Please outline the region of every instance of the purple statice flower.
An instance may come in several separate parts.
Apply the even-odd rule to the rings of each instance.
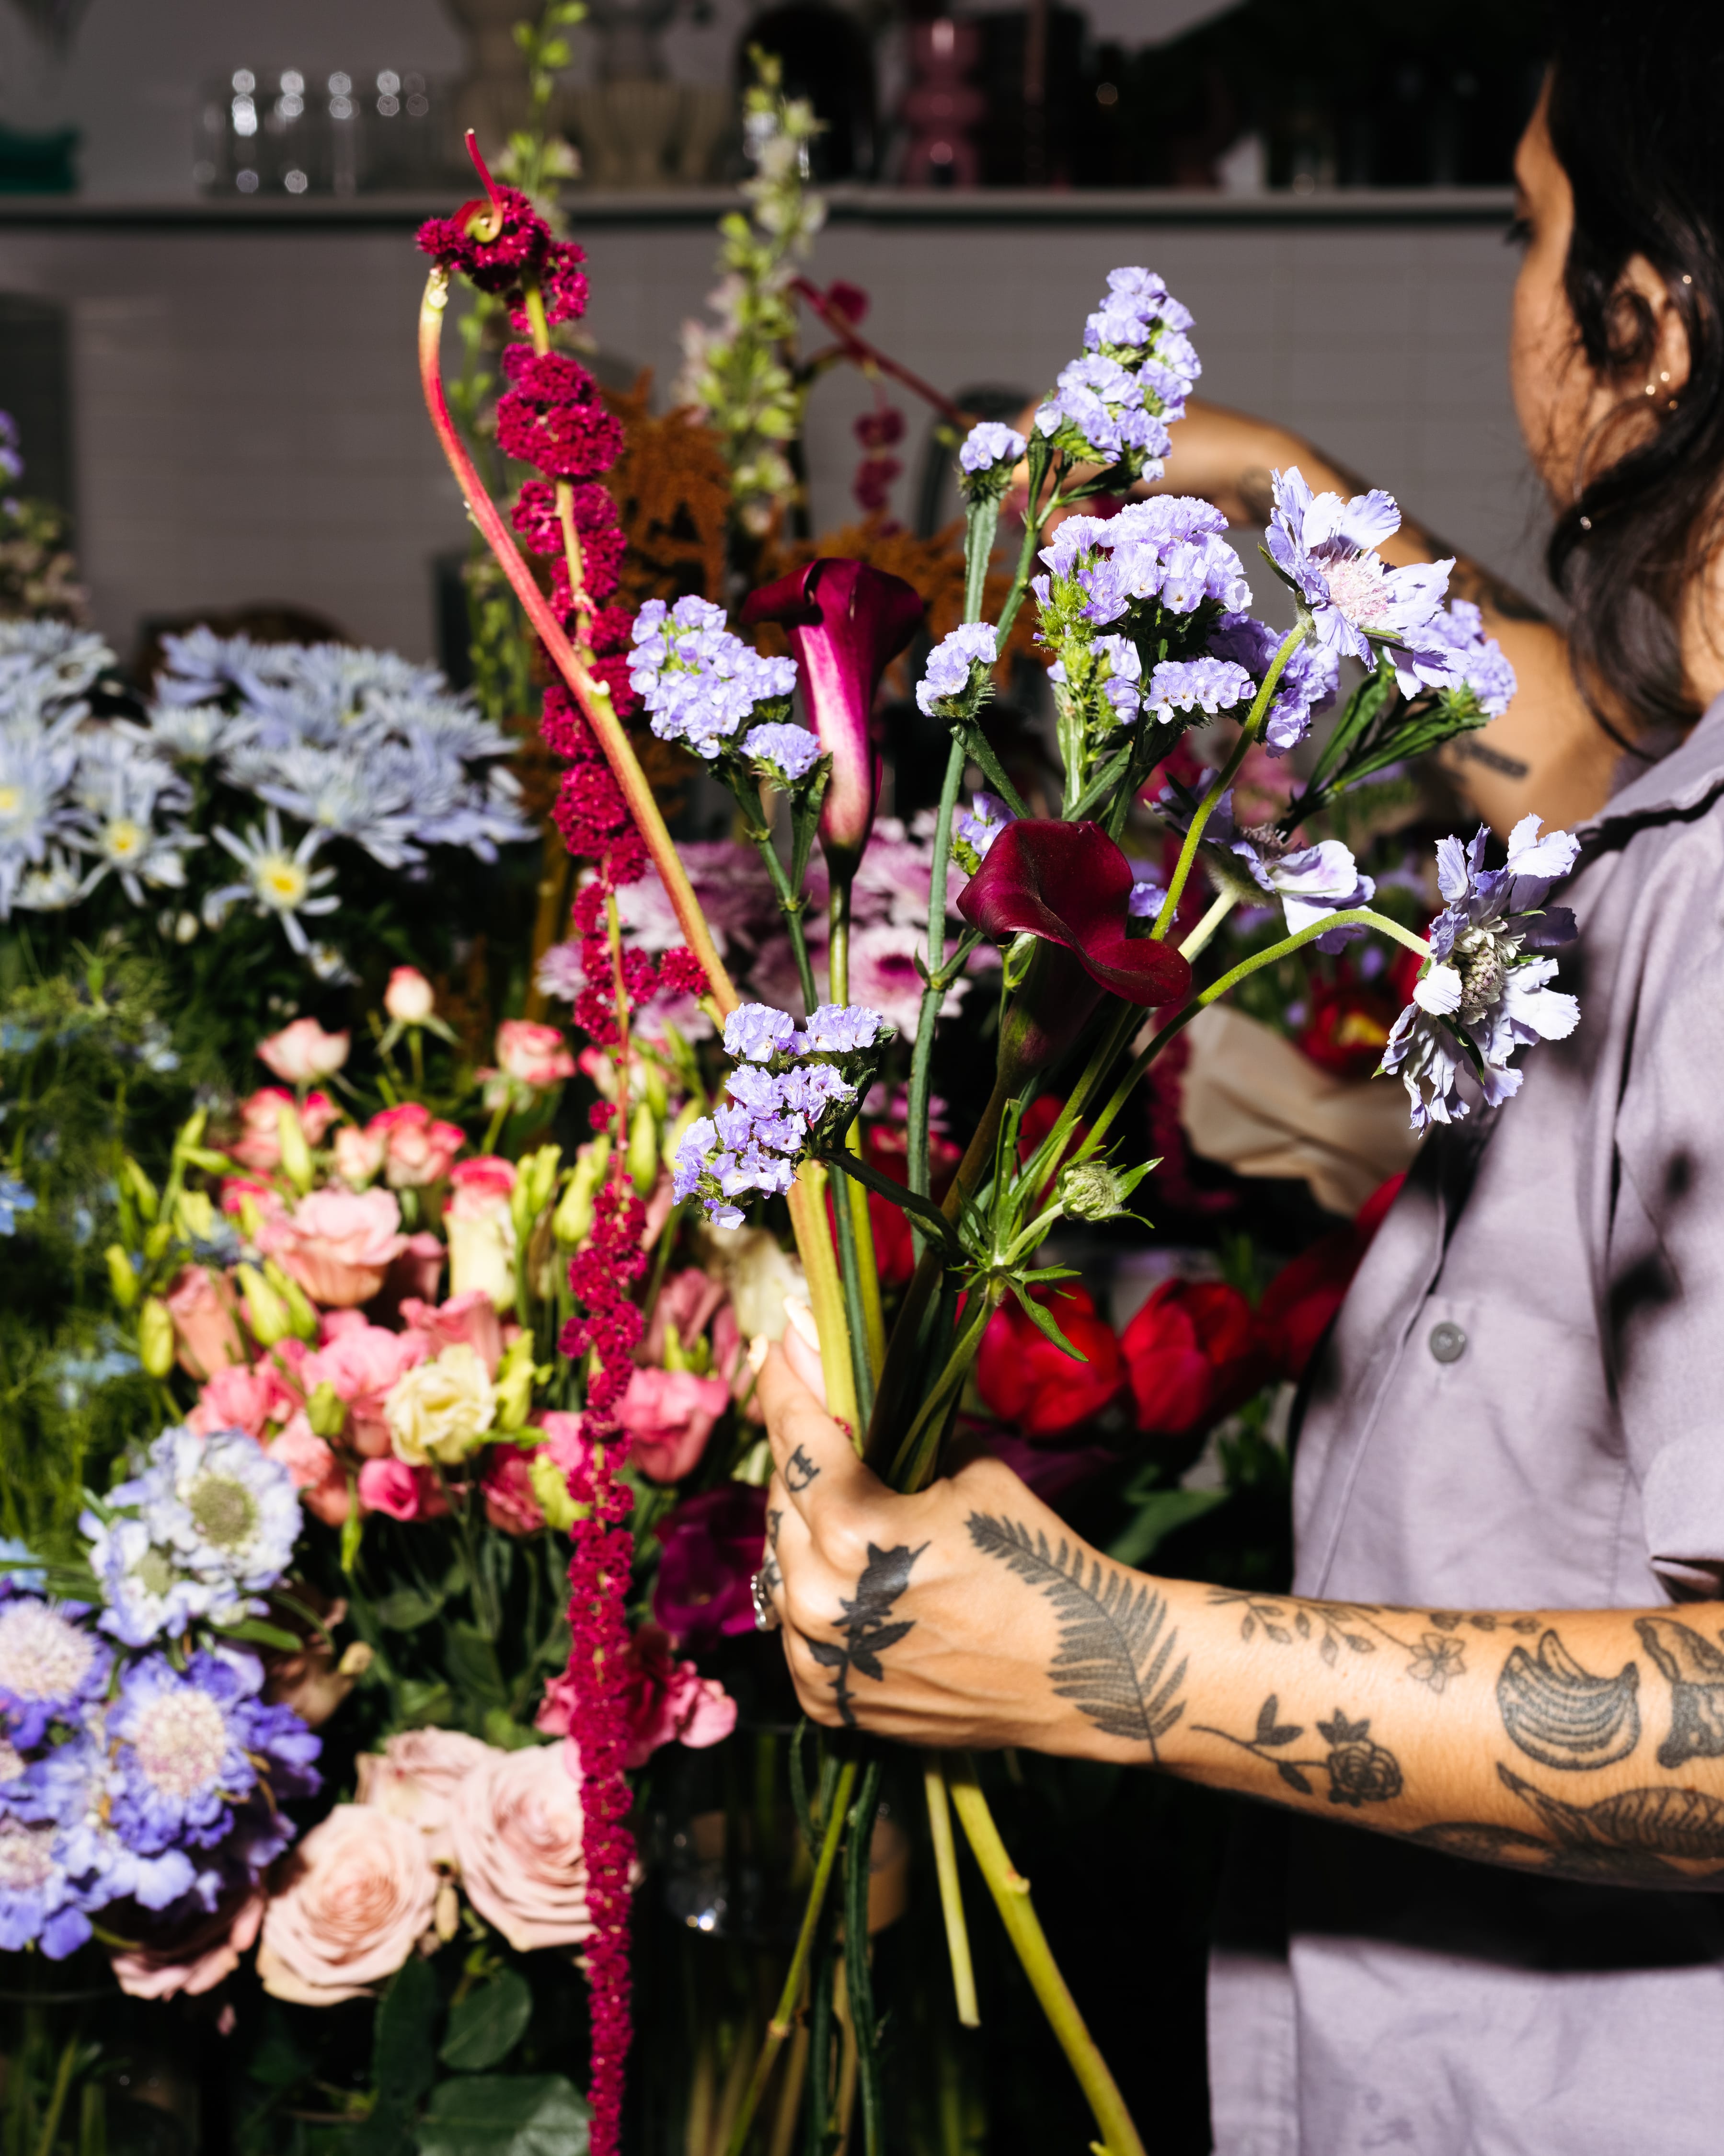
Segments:
[[[668,608],[663,601],[648,601],[634,624],[629,682],[644,700],[653,732],[660,739],[680,742],[709,762],[716,760],[747,721],[757,717],[768,724],[783,718],[797,683],[797,664],[788,658],[765,658],[726,628],[723,609],[696,597],[686,597]]]
[[[115,1510],[136,1510],[156,1545],[176,1567],[218,1590],[218,1614],[275,1586],[289,1568],[302,1523],[295,1485],[285,1466],[264,1455],[245,1432],[229,1430],[205,1435],[175,1426],[151,1441],[142,1474],[115,1488],[109,1500]]]
[[[1485,1105],[1495,1106],[1519,1091],[1522,1073],[1509,1065],[1515,1051],[1537,1040],[1566,1039],[1579,1020],[1578,1001],[1548,986],[1557,973],[1556,959],[1534,954],[1573,940],[1578,930],[1569,909],[1544,906],[1552,885],[1568,873],[1578,855],[1578,841],[1564,831],[1540,832],[1541,819],[1529,814],[1511,832],[1506,866],[1494,872],[1485,868],[1488,834],[1482,825],[1469,848],[1450,837],[1438,844],[1438,880],[1446,906],[1429,932],[1432,959],[1391,1031],[1380,1069],[1400,1075],[1408,1094],[1415,1130],[1465,1116],[1470,1106],[1457,1082],[1465,1066]]]
[[[1471,602],[1456,599],[1434,614],[1422,634],[1422,649],[1413,656],[1418,663],[1411,669],[1422,684],[1427,670],[1440,670],[1446,678],[1430,684],[1438,686],[1463,685],[1470,690],[1480,709],[1493,718],[1504,713],[1516,690],[1516,675],[1497,641],[1484,634],[1480,608]],[[1404,694],[1415,693],[1403,677],[1399,683]],[[1402,662],[1404,654],[1393,651],[1391,656]]]
[[[999,834],[1013,818],[1003,801],[988,793],[979,792],[973,795],[970,810],[959,812],[953,820],[952,832],[954,848],[966,872],[973,875]]]
[[[1255,685],[1246,669],[1234,662],[1208,655],[1191,660],[1159,661],[1152,671],[1143,701],[1162,723],[1172,723],[1177,712],[1202,711],[1212,716],[1250,701]]]
[[[983,421],[973,427],[960,447],[958,456],[962,488],[967,496],[991,496],[1004,491],[1013,468],[1024,455],[1027,445],[1024,436],[1002,423]]]
[[[1155,402],[1148,408],[1167,420],[1183,415],[1187,394],[1202,371],[1196,352],[1183,333],[1193,325],[1190,311],[1168,295],[1163,280],[1153,271],[1129,266],[1110,273],[1108,292],[1085,323],[1085,352],[1102,355],[1131,369]]]
[[[917,705],[925,716],[955,716],[953,705],[970,690],[976,680],[975,667],[990,668],[997,660],[997,634],[994,625],[985,622],[965,623],[947,634],[931,650],[915,696]]]
[[[1226,521],[1211,505],[1190,497],[1160,496],[1128,506],[1110,519],[1073,516],[1063,522],[1040,555],[1052,578],[1035,580],[1036,593],[1044,611],[1061,599],[1097,628],[1119,621],[1134,602],[1157,601],[1166,611],[1188,614],[1208,598],[1233,611],[1249,604],[1251,593],[1239,562],[1224,536]]]
[[[1377,663],[1370,639],[1417,648],[1443,597],[1454,560],[1388,569],[1373,550],[1399,527],[1401,512],[1392,497],[1379,489],[1344,501],[1337,494],[1314,495],[1296,467],[1272,474],[1274,507],[1266,535],[1268,553],[1298,595],[1320,645],[1373,667]]]
[[[1034,423],[1038,432],[1072,456],[1107,465],[1124,462],[1137,474],[1159,475],[1172,441],[1163,418],[1145,408],[1143,388],[1134,372],[1099,352],[1090,352],[1068,363],[1060,372],[1054,394],[1038,408]]]
[[[742,754],[755,766],[764,765],[783,787],[793,787],[807,778],[818,762],[822,753],[818,737],[808,728],[786,722],[771,722],[753,727],[741,742]]]
[[[1157,917],[1167,896],[1165,887],[1152,880],[1141,879],[1133,882],[1127,901],[1127,913],[1131,918],[1153,920]]]
[[[76,1722],[105,1690],[113,1658],[112,1650],[86,1620],[85,1604],[54,1603],[34,1596],[13,1594],[0,1602],[0,1711],[11,1745],[23,1752],[41,1743],[51,1723],[58,1721]]]
[[[1119,725],[1132,724],[1142,707],[1142,661],[1135,643],[1124,635],[1111,634],[1095,639],[1095,652],[1106,661],[1106,670],[1101,681],[1101,693]]]
[[[809,1052],[844,1055],[871,1048],[879,1037],[883,1022],[879,1014],[865,1007],[827,1004],[818,1007],[805,1021],[805,1035]]]
[[[1338,690],[1339,660],[1334,649],[1306,640],[1294,648],[1283,669],[1265,721],[1264,742],[1272,757],[1283,755],[1306,737],[1312,716],[1329,709]],[[1223,613],[1208,640],[1212,654],[1242,665],[1260,685],[1284,639],[1265,624],[1241,611]]]
[[[726,1018],[723,1036],[724,1050],[734,1060],[765,1064],[775,1056],[792,1053],[797,1029],[789,1013],[761,1004],[742,1004]]]
[[[127,1846],[146,1856],[178,1847],[212,1848],[232,1825],[231,1805],[254,1790],[259,1774],[253,1755],[255,1682],[248,1681],[251,1673],[225,1656],[199,1651],[178,1672],[165,1655],[148,1654],[130,1665],[106,1720],[115,1779],[111,1816],[115,1830]]]

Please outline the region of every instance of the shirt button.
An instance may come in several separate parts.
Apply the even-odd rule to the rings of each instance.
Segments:
[[[1438,1324],[1430,1332],[1428,1342],[1431,1354],[1439,1363],[1447,1364],[1458,1361],[1467,1347],[1467,1337],[1463,1328],[1453,1322],[1444,1322]]]

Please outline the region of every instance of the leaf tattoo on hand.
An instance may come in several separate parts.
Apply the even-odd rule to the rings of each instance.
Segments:
[[[986,1514],[972,1513],[967,1524],[974,1545],[1038,1587],[1054,1604],[1061,1623],[1059,1647],[1050,1667],[1055,1695],[1070,1699],[1106,1734],[1147,1745],[1152,1758],[1158,1758],[1158,1742],[1182,1716],[1185,1704],[1178,1696],[1187,1673],[1186,1658],[1167,1671],[1178,1638],[1177,1628],[1167,1629],[1166,1599],[1119,1568],[1085,1558],[1082,1548],[1061,1540],[1052,1548],[1044,1532]]]
[[[839,1600],[844,1620],[838,1627],[845,1638],[843,1646],[803,1635],[817,1663],[836,1671],[833,1688],[841,1719],[848,1727],[857,1725],[849,1682],[852,1671],[880,1682],[885,1676],[878,1656],[913,1630],[915,1620],[888,1622],[891,1609],[907,1588],[911,1569],[928,1546],[927,1543],[913,1550],[905,1544],[884,1552],[870,1543],[866,1565],[859,1577],[854,1599]]]

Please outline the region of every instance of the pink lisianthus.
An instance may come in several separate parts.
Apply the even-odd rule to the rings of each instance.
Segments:
[[[353,1502],[346,1473],[329,1444],[314,1432],[305,1413],[295,1414],[264,1448],[268,1455],[286,1468],[305,1507],[326,1524],[338,1527],[346,1522]]]
[[[766,1492],[760,1488],[733,1481],[684,1500],[659,1528],[663,1553],[653,1598],[654,1618],[681,1643],[699,1645],[753,1630],[754,1618],[749,1581],[762,1563],[765,1545]]]
[[[454,1857],[449,1831],[449,1815],[455,1791],[464,1779],[490,1758],[491,1749],[479,1740],[456,1731],[430,1727],[398,1733],[387,1740],[382,1754],[362,1753],[357,1760],[357,1802],[409,1822],[426,1838],[428,1856],[438,1865],[452,1865]]]
[[[545,1526],[545,1518],[531,1486],[529,1455],[513,1445],[500,1445],[488,1449],[480,1482],[489,1524],[503,1532],[520,1537],[531,1534]]]
[[[563,1082],[575,1074],[575,1061],[559,1029],[526,1019],[508,1019],[500,1024],[495,1042],[498,1066],[509,1077],[526,1086],[543,1090]]]
[[[379,1512],[398,1520],[432,1519],[447,1513],[448,1503],[432,1470],[416,1470],[393,1456],[366,1460],[358,1471],[357,1487],[362,1512]]]
[[[467,1138],[459,1126],[435,1119],[421,1103],[410,1101],[379,1111],[367,1126],[367,1132],[384,1139],[386,1179],[393,1188],[425,1187],[444,1179]]]
[[[255,1943],[268,1902],[263,1885],[251,1883],[223,1897],[213,1912],[197,1912],[192,1919],[167,1933],[153,1933],[140,1945],[110,1954],[110,1964],[122,1991],[133,1997],[162,2000],[182,1994],[194,1997],[211,1989],[239,1967],[241,1957]]]
[[[649,1480],[661,1484],[677,1482],[699,1463],[716,1420],[729,1404],[729,1387],[721,1378],[696,1376],[691,1372],[636,1368],[617,1411],[619,1424],[634,1436],[633,1462]]]
[[[356,1189],[362,1189],[372,1181],[382,1168],[387,1149],[387,1135],[348,1123],[337,1131],[333,1143],[335,1172],[341,1179]]]
[[[399,1332],[366,1323],[357,1312],[345,1311],[338,1314],[350,1322],[326,1327],[326,1343],[315,1353],[305,1357],[299,1374],[307,1398],[321,1384],[328,1383],[347,1407],[349,1417],[344,1435],[352,1450],[369,1458],[382,1456],[391,1449],[383,1408],[388,1393],[403,1373],[436,1351],[431,1342],[418,1331]]]
[[[351,1037],[348,1032],[328,1034],[313,1017],[299,1019],[257,1045],[256,1055],[278,1078],[295,1087],[304,1087],[341,1069],[349,1057]]]
[[[538,1426],[542,1440],[540,1449],[567,1477],[586,1466],[590,1460],[592,1448],[583,1432],[584,1416],[578,1413],[552,1410],[544,1414]]]
[[[393,969],[383,998],[384,1011],[396,1024],[421,1024],[434,1014],[435,998],[430,982],[416,968],[398,965]]]
[[[439,1306],[412,1296],[403,1300],[400,1307],[403,1322],[428,1343],[427,1353],[435,1355],[449,1346],[469,1344],[485,1364],[488,1376],[495,1377],[504,1348],[501,1323],[495,1305],[482,1290],[473,1290],[452,1297]]]
[[[299,1404],[275,1363],[266,1360],[254,1367],[233,1363],[215,1372],[202,1389],[198,1404],[186,1418],[186,1427],[205,1436],[225,1430],[241,1430],[261,1442],[268,1423],[285,1421]]]
[[[691,1748],[706,1748],[730,1736],[737,1719],[737,1706],[718,1680],[702,1678],[694,1661],[676,1660],[672,1640],[663,1630],[649,1623],[635,1634],[630,1642],[627,1697],[628,1744],[623,1760],[625,1768],[638,1769],[663,1745],[677,1741]],[[574,1681],[565,1673],[549,1682],[535,1726],[551,1735],[567,1735],[575,1698]],[[577,1759],[568,1761],[570,1773],[578,1773]]]
[[[232,1176],[223,1178],[220,1187],[220,1205],[225,1218],[239,1219],[249,1204],[261,1218],[268,1218],[285,1213],[285,1202],[280,1193],[270,1185],[249,1176]]]
[[[482,1290],[499,1308],[508,1307],[515,1301],[516,1236],[510,1204],[516,1177],[513,1164],[498,1157],[483,1156],[456,1164],[450,1174],[451,1194],[444,1220],[449,1247],[450,1289],[456,1298]]]
[[[238,1302],[233,1286],[224,1274],[215,1274],[201,1266],[189,1265],[183,1270],[164,1300],[176,1334],[179,1366],[195,1378],[207,1379],[240,1361],[244,1353],[237,1317]]]
[[[432,1924],[439,1881],[420,1831],[408,1821],[370,1805],[340,1804],[307,1834],[292,1855],[281,1889],[270,1902],[264,1916],[256,1968],[265,1989],[275,1998],[322,2006],[359,1996],[403,1965]]]
[[[457,1785],[449,1814],[451,1835],[466,1895],[479,1914],[499,1930],[517,1952],[578,1943],[593,1929],[587,1904],[582,1815],[578,1783],[566,1768],[562,1748],[547,1746],[510,1752],[495,1751]]]
[[[366,1302],[379,1291],[390,1265],[405,1247],[398,1201],[388,1191],[375,1190],[356,1194],[331,1187],[312,1192],[286,1218],[265,1220],[259,1234],[259,1248],[279,1260],[317,1304],[328,1307],[348,1307]]]

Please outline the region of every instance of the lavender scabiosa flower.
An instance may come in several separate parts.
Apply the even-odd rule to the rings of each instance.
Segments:
[[[1473,603],[1458,599],[1434,613],[1424,634],[1424,647],[1416,656],[1418,664],[1409,669],[1422,683],[1428,673],[1441,676],[1430,685],[1469,689],[1481,710],[1492,718],[1502,715],[1516,690],[1516,675],[1497,641],[1483,633],[1481,610]],[[1399,673],[1408,655],[1393,652]],[[1403,693],[1413,694],[1404,676],[1400,682]]]
[[[1026,452],[1026,438],[1004,424],[984,421],[973,427],[960,447],[958,457],[960,489],[967,500],[973,501],[1002,495],[1009,485],[1013,470]]]
[[[115,1786],[110,1816],[121,1840],[141,1854],[155,1855],[177,1846],[208,1848],[220,1841],[232,1824],[231,1804],[249,1794],[259,1778],[252,1754],[253,1693],[244,1671],[223,1657],[202,1651],[192,1656],[182,1673],[163,1655],[148,1655],[130,1666],[107,1718],[106,1734],[114,1755]]]
[[[797,680],[797,665],[790,658],[767,659],[726,629],[723,609],[696,597],[686,597],[670,608],[657,599],[644,604],[634,624],[630,683],[644,701],[653,732],[660,739],[680,742],[709,762],[716,760],[747,721],[755,718],[767,724],[784,719]]]
[[[153,1540],[151,1529],[142,1520],[123,1515],[105,1519],[87,1511],[80,1523],[89,1541],[89,1563],[102,1588],[105,1606],[97,1621],[100,1629],[131,1648],[140,1648],[162,1636],[182,1636],[193,1621],[211,1614],[224,1590],[190,1573]]]
[[[1198,710],[1212,716],[1250,701],[1256,688],[1248,671],[1237,663],[1208,655],[1188,660],[1160,661],[1153,670],[1142,701],[1161,723],[1172,724],[1178,712],[1192,713]]]
[[[1335,650],[1306,640],[1295,647],[1284,665],[1265,719],[1263,739],[1270,756],[1282,756],[1308,735],[1311,718],[1330,708],[1338,689],[1339,664]],[[1256,684],[1260,684],[1284,639],[1265,624],[1243,612],[1227,612],[1219,616],[1208,640],[1211,654],[1243,667]]]
[[[1453,560],[1388,569],[1374,550],[1399,527],[1400,512],[1392,496],[1378,489],[1346,501],[1335,494],[1314,495],[1296,466],[1272,475],[1274,507],[1266,535],[1267,552],[1296,593],[1319,644],[1374,666],[1372,638],[1396,645],[1419,644],[1444,595]]]
[[[1005,803],[996,796],[980,791],[972,797],[970,810],[958,812],[952,824],[952,852],[967,875],[974,875],[1000,832],[1013,819]]]
[[[742,755],[756,767],[787,791],[800,784],[815,769],[822,753],[818,738],[810,730],[791,723],[774,722],[754,726],[741,742]]]
[[[986,690],[988,670],[997,661],[997,632],[994,625],[985,622],[965,623],[947,634],[931,651],[915,696],[919,709],[927,716],[969,716],[975,700],[972,691]]]
[[[0,1602],[0,1707],[10,1744],[24,1751],[40,1743],[54,1721],[75,1721],[105,1691],[113,1659],[111,1650],[84,1620],[89,1613],[84,1604],[53,1603],[32,1595],[13,1594]]]
[[[1580,850],[1573,835],[1559,830],[1541,834],[1541,819],[1529,814],[1511,832],[1506,867],[1493,872],[1484,868],[1489,834],[1482,825],[1470,847],[1450,837],[1438,844],[1438,878],[1445,907],[1429,932],[1432,960],[1388,1036],[1380,1069],[1403,1077],[1416,1130],[1465,1117],[1470,1105],[1457,1085],[1463,1067],[1469,1070],[1485,1105],[1496,1106],[1518,1091],[1523,1075],[1509,1063],[1516,1050],[1540,1040],[1563,1040],[1579,1021],[1578,1000],[1551,988],[1557,962],[1536,953],[1572,940],[1578,932],[1572,911],[1544,905],[1552,886],[1571,870]]]
[[[223,1593],[226,1607],[273,1587],[288,1568],[301,1523],[299,1502],[287,1468],[264,1455],[244,1433],[233,1430],[206,1435],[174,1426],[153,1440],[142,1475],[118,1486],[110,1495],[115,1509],[136,1507],[154,1543],[177,1566]]]

